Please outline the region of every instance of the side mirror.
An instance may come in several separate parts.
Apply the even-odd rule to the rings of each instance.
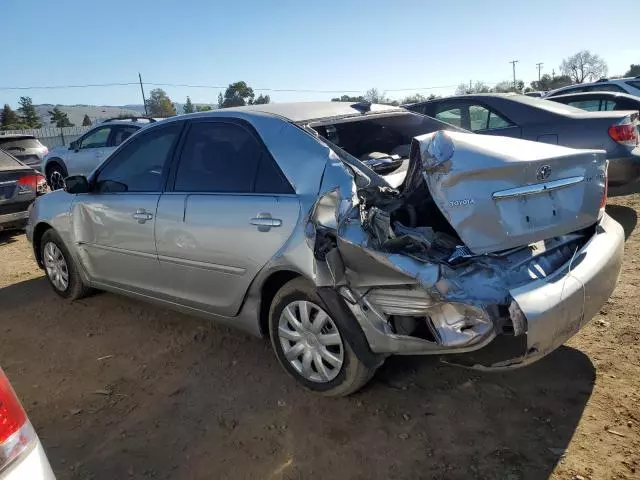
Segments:
[[[65,179],[65,191],[72,194],[88,193],[90,189],[88,181],[86,177],[81,175],[73,175],[75,176],[70,176]]]
[[[77,151],[78,149],[78,142],[76,141],[74,141],[69,144],[69,149]]]

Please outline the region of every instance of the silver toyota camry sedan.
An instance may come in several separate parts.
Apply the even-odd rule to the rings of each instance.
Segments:
[[[207,317],[269,339],[284,370],[308,389],[331,396],[348,395],[365,384],[388,355],[442,355],[449,362],[490,370],[524,366],[556,349],[592,318],[612,293],[621,267],[624,241],[622,228],[605,213],[607,168],[604,150],[580,150],[510,138],[476,135],[394,106],[326,102],[259,105],[180,116],[149,126],[130,137],[90,175],[66,178],[66,188],[38,198],[31,210],[27,232],[37,261],[57,294],[72,301],[95,289],[117,292]]]

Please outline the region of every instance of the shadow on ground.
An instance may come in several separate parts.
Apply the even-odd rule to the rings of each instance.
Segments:
[[[635,229],[637,224],[637,211],[633,208],[621,205],[606,205],[606,212],[619,223],[623,226],[625,236],[626,241]]]
[[[8,230],[4,231],[0,230],[0,246],[16,242],[16,237],[25,233],[21,230]]]
[[[613,197],[631,195],[635,194],[640,193],[640,181],[636,180],[636,181],[628,184],[614,187],[610,186],[608,190],[608,196]]]
[[[0,289],[0,302],[13,326],[4,319],[1,349],[4,364],[39,433],[59,479],[168,478],[176,479],[235,478],[337,478],[344,479],[491,478],[548,478],[571,439],[591,393],[595,378],[594,366],[582,352],[564,346],[533,366],[505,373],[482,373],[444,365],[432,357],[390,358],[367,387],[350,398],[328,399],[302,391],[282,372],[267,343],[196,319],[110,294],[101,294],[71,304],[56,298],[42,277]]]

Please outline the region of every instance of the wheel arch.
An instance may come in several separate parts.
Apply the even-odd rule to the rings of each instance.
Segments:
[[[53,157],[49,159],[48,159],[44,167],[44,172],[47,177],[51,168],[56,165],[60,166],[64,171],[65,173],[69,173],[65,163],[63,159],[59,157]]]
[[[260,334],[265,337],[269,337],[269,313],[272,302],[276,294],[285,284],[294,279],[302,276],[301,274],[292,270],[278,270],[270,274],[262,284],[260,292],[260,302],[258,314],[259,326]]]
[[[53,228],[51,225],[46,222],[39,222],[35,227],[33,231],[32,242],[32,246],[35,258],[37,263],[40,268],[45,268],[42,262],[41,247],[41,241],[43,236],[46,231]]]

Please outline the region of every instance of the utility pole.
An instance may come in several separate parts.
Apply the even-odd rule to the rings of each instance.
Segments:
[[[515,64],[519,62],[519,60],[513,60],[508,63],[511,63],[513,68],[513,83],[514,91],[517,91],[516,84],[516,79]]]
[[[539,83],[541,79],[541,69],[543,65],[542,61],[541,63],[536,63],[536,64],[538,71]]]
[[[472,93],[472,81],[470,78],[469,83],[469,93]]]
[[[141,75],[139,72],[139,79],[142,96],[145,113],[145,116],[148,116],[146,101],[145,96]]]

